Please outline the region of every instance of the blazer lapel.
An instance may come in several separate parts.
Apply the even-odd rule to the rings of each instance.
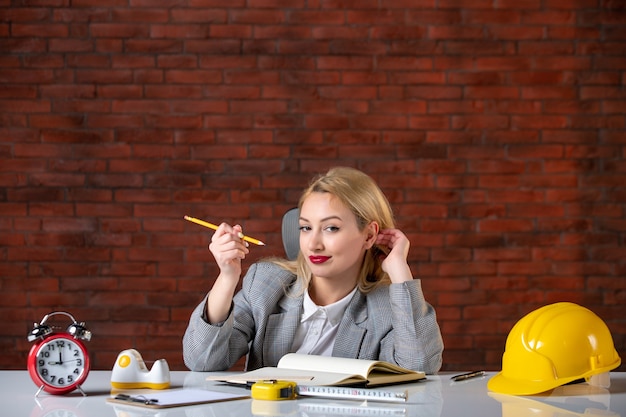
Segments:
[[[269,365],[275,366],[284,354],[289,353],[299,324],[302,312],[302,297],[286,297],[281,300],[279,307],[282,313],[272,314],[268,318],[263,346],[264,356],[264,363]]]
[[[343,317],[339,327],[337,337],[333,349],[333,356],[352,358],[358,358],[364,338],[366,334],[366,329],[360,325],[367,320],[367,311],[363,294],[357,291],[351,301]]]

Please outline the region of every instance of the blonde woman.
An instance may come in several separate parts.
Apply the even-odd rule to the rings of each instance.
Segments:
[[[435,374],[441,367],[443,344],[434,309],[425,301],[419,280],[413,278],[407,260],[410,244],[406,236],[394,226],[393,215],[388,201],[372,178],[357,169],[339,167],[313,180],[299,201],[300,251],[296,260],[270,259],[251,265],[243,279],[241,291],[235,293],[242,274],[242,262],[248,253],[247,243],[241,240],[241,227],[223,223],[214,234],[209,248],[217,263],[220,273],[208,294],[193,312],[183,340],[184,363],[193,371],[217,371],[230,369],[242,356],[247,355],[246,370],[276,365],[281,357],[289,352],[387,361],[409,369]]]

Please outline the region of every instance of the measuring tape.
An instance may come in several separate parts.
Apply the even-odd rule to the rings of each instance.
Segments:
[[[253,399],[266,400],[284,400],[293,399],[299,396],[314,396],[328,398],[378,401],[391,402],[406,402],[408,398],[407,391],[400,392],[344,387],[297,385],[294,381],[271,380],[255,382],[251,388],[251,395]]]

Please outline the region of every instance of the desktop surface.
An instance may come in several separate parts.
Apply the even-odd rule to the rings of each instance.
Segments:
[[[134,406],[112,404],[106,401],[111,396],[110,371],[91,371],[82,388],[86,396],[77,391],[61,396],[51,395],[45,392],[36,395],[38,388],[31,380],[27,371],[7,371],[0,371],[0,407],[4,416],[21,417],[203,417],[289,416],[294,417],[379,416],[460,417],[467,416],[496,417],[626,417],[626,372],[611,373],[611,387],[606,389],[583,384],[567,385],[541,395],[520,397],[498,394],[488,391],[486,382],[495,372],[489,372],[481,377],[455,382],[450,379],[454,373],[427,376],[427,380],[416,383],[379,388],[385,390],[409,392],[408,401],[404,403],[393,403],[301,397],[295,400],[267,401],[250,399],[163,409],[150,409]],[[224,385],[214,381],[207,381],[206,377],[213,374],[177,371],[171,373],[171,389],[199,388],[208,390],[239,394],[250,392],[243,388]]]

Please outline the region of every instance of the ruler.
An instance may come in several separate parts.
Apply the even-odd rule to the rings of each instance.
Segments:
[[[362,400],[388,402],[406,402],[408,398],[407,390],[401,392],[370,389],[353,388],[347,387],[321,386],[297,385],[296,391],[299,396],[312,396],[328,398]]]

